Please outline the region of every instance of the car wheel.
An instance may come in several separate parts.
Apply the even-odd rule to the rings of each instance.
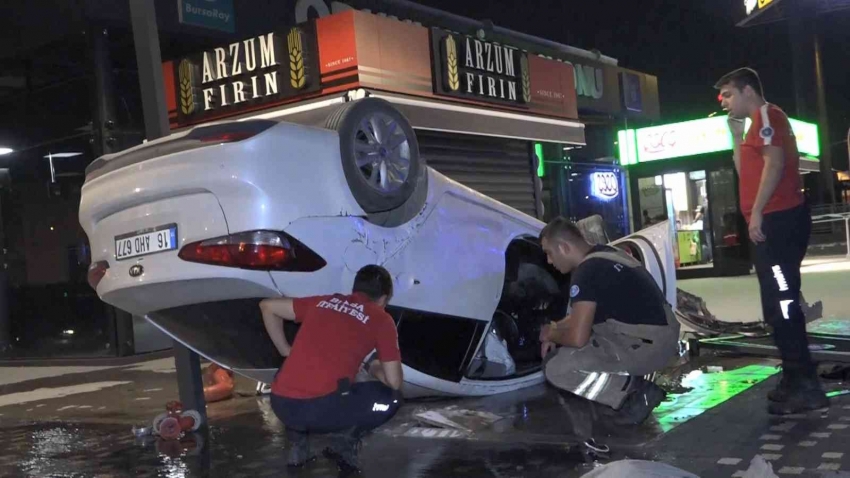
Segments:
[[[419,155],[418,143],[414,131],[405,117],[387,101],[376,98],[365,98],[344,104],[327,119],[326,127],[338,132],[342,165],[348,184],[359,205],[368,213],[384,212],[400,207],[408,200],[415,190],[421,175],[425,174],[425,167]]]

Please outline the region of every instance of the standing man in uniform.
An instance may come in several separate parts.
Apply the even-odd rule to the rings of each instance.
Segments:
[[[593,246],[587,242],[576,225],[565,218],[558,217],[551,222],[540,233],[541,245],[551,264],[563,274],[572,273],[568,317],[544,327],[540,336],[545,375],[549,383],[559,389],[605,406],[609,415],[614,415],[620,424],[640,424],[665,397],[664,391],[643,377],[665,367],[678,356],[679,324],[670,305],[655,281],[643,265],[622,251],[606,245]]]
[[[401,405],[402,368],[396,328],[392,317],[384,310],[393,293],[392,279],[388,271],[378,265],[368,265],[357,271],[351,295],[337,294],[293,299],[289,298],[265,299],[260,305],[266,329],[280,354],[286,358],[272,385],[271,404],[276,415],[285,425],[291,448],[288,462],[290,466],[301,466],[315,458],[310,453],[308,438],[310,433],[334,433],[334,444],[323,453],[335,461],[343,472],[360,472],[357,454],[361,437],[393,418]],[[366,356],[375,349],[378,357],[368,362],[367,369],[378,380],[354,383]],[[302,325],[291,347],[284,334],[283,320],[294,321]]]
[[[761,82],[757,72],[748,68],[741,68],[725,75],[716,84],[723,109],[729,113],[728,123],[733,137],[734,161],[739,177],[741,210],[747,222],[749,237],[755,243],[754,262],[759,282],[764,320],[774,328],[774,339],[782,357],[783,373],[777,388],[768,394],[770,414],[785,415],[829,407],[829,401],[821,387],[809,352],[804,315],[801,306],[801,264],[807,250],[811,228],[811,215],[802,192],[799,171],[799,155],[795,137],[786,114],[777,106],[765,101]],[[753,122],[746,134],[744,120],[748,118]]]

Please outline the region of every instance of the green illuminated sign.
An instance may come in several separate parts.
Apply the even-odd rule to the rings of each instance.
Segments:
[[[535,153],[537,157],[538,161],[537,175],[542,178],[545,174],[545,169],[543,151],[543,147],[541,143],[535,143],[534,145]]]
[[[618,132],[618,141],[620,153],[619,157],[621,165],[637,164],[638,162],[636,139],[636,130],[629,129],[631,130],[622,130]]]
[[[686,157],[732,150],[732,136],[728,129],[726,116],[716,117],[631,130],[622,130],[618,132],[619,156],[621,165],[628,165],[659,160]],[[789,118],[800,153],[817,158],[820,154],[818,125]],[[748,118],[745,127],[749,129],[751,122]]]

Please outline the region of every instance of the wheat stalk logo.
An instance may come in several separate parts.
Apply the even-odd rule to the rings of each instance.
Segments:
[[[529,67],[527,55],[521,55],[521,64],[522,86],[523,98],[526,103],[529,103],[531,100],[530,79],[529,72]]]
[[[191,63],[186,59],[181,61],[179,68],[179,79],[180,99],[181,109],[184,115],[189,115],[193,113],[195,109],[192,80],[193,74],[193,68]]]
[[[306,81],[303,53],[302,37],[300,31],[296,28],[292,28],[288,36],[288,45],[290,65],[291,81],[292,88],[299,89],[304,88]]]
[[[448,73],[448,82],[449,86],[452,91],[457,91],[460,85],[459,81],[457,47],[456,43],[452,36],[448,36],[446,39],[447,65]]]

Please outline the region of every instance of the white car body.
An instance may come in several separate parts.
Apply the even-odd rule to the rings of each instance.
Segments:
[[[412,219],[394,228],[372,225],[350,191],[340,165],[339,134],[329,129],[280,122],[259,134],[241,141],[170,152],[167,146],[191,133],[186,131],[103,158],[99,165],[112,170],[88,179],[83,187],[79,218],[91,242],[92,262],[106,261],[108,268],[95,289],[103,301],[148,320],[204,357],[251,378],[269,383],[281,362],[265,335],[256,302],[264,297],[285,296],[296,297],[350,291],[355,272],[365,264],[381,264],[394,276],[395,293],[391,305],[421,322],[418,311],[450,317],[432,322],[474,331],[466,350],[442,350],[439,343],[422,345],[417,355],[437,354],[404,361],[405,395],[481,396],[515,390],[544,382],[541,369],[502,379],[472,379],[463,372],[440,372],[454,364],[440,354],[462,357],[465,365],[483,344],[486,330],[499,304],[506,275],[505,251],[513,240],[524,237],[536,239],[544,223],[478,193],[429,168],[426,205]],[[303,243],[328,263],[315,272],[262,271],[187,262],[178,257],[178,251],[187,244],[240,232],[261,230],[281,231]],[[676,304],[675,274],[668,225],[663,223],[622,239],[617,244],[629,243],[640,250],[646,265],[672,305]],[[117,261],[116,237],[176,223],[178,249]],[[227,307],[218,304],[233,304],[233,316],[215,316]],[[400,337],[405,334],[405,322],[400,323]],[[135,155],[148,159],[128,161]],[[112,168],[124,159],[127,165]],[[457,334],[447,328],[446,336]]]

